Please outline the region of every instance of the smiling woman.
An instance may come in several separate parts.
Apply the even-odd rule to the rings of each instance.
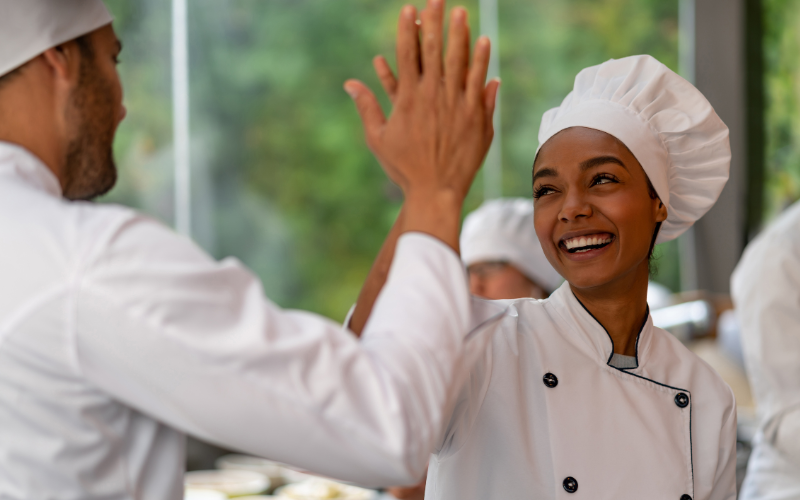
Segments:
[[[650,56],[637,56],[611,61],[582,71],[561,106],[544,114],[533,171],[534,226],[546,258],[567,281],[546,300],[474,301],[471,347],[474,358],[469,384],[462,389],[429,467],[426,499],[560,498],[580,491],[587,499],[638,498],[677,500],[718,500],[735,498],[736,418],[733,394],[717,374],[669,334],[653,325],[646,301],[650,258],[655,244],[678,237],[713,205],[727,179],[730,157],[728,131],[702,93]]]
[[[535,225],[546,256],[559,273],[568,280],[576,296],[606,328],[620,354],[634,356],[636,339],[647,309],[646,298],[649,270],[649,258],[662,222],[667,218],[667,209],[655,193],[646,174],[636,158],[624,144],[610,134],[592,128],[572,127],[557,133],[542,146],[534,165]],[[608,297],[624,297],[625,300],[609,302]],[[600,300],[606,307],[591,307]]]

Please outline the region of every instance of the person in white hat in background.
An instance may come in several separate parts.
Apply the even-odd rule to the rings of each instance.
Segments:
[[[800,498],[800,361],[800,249],[800,201],[790,207],[755,239],[747,247],[731,278],[731,287],[736,313],[740,323],[741,346],[748,376],[756,404],[758,427],[740,496],[744,500],[779,500]]]
[[[465,9],[452,10],[446,63],[442,62],[444,4],[442,0],[430,0],[419,28],[414,7],[403,8],[398,26],[398,106],[387,121],[372,93],[358,81],[345,83],[364,121],[367,143],[406,196],[396,256],[387,268],[388,280],[361,342],[335,322],[308,313],[282,310],[265,298],[259,280],[234,259],[216,262],[191,241],[128,208],[84,202],[111,189],[117,177],[111,149],[116,127],[125,116],[121,85],[115,67],[121,46],[113,30],[111,17],[101,0],[0,0],[0,383],[0,498],[5,500],[56,499],[182,499],[185,434],[334,477],[374,486],[419,481],[459,380],[466,376],[463,358],[470,314],[466,277],[457,250],[461,204],[490,144],[497,81],[485,82],[489,53],[488,39],[479,39],[471,56]],[[378,58],[375,68],[385,72],[386,61]],[[418,47],[419,34],[426,36],[425,51]]]
[[[464,219],[460,238],[461,258],[467,267],[471,294],[492,300],[528,297],[544,300],[564,281],[547,260],[536,235],[533,224],[533,202],[529,199],[511,198],[486,201]]]
[[[470,352],[476,363],[442,432],[428,469],[426,498],[435,500],[592,498],[596,499],[733,500],[736,495],[736,410],[732,392],[714,370],[667,332],[654,326],[647,305],[649,261],[655,244],[678,237],[713,205],[727,180],[730,164],[729,130],[696,88],[650,56],[632,56],[587,68],[577,75],[572,93],[542,118],[533,170],[534,225],[545,256],[566,282],[545,300],[474,300]],[[367,314],[369,299],[357,304],[354,317]],[[380,284],[381,276],[369,277]]]

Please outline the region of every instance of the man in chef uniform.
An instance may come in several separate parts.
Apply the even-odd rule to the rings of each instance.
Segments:
[[[533,200],[521,198],[488,200],[465,218],[460,238],[462,259],[468,270],[470,291],[474,295],[492,300],[528,297],[539,299],[547,298],[564,280],[546,259],[533,227]]]
[[[800,499],[800,203],[795,203],[748,245],[731,278],[731,290],[741,328],[741,341],[746,369],[756,404],[759,424],[740,497],[749,500]]]
[[[116,175],[112,154],[113,133],[125,114],[115,62],[121,47],[114,33],[109,13],[101,0],[0,0],[0,361],[0,499],[181,499],[185,434],[327,475],[370,485],[411,483],[419,480],[456,386],[464,376],[464,338],[471,314],[466,279],[457,251],[461,203],[491,141],[494,100],[499,82],[484,83],[489,54],[489,40],[480,38],[471,57],[465,10],[452,10],[446,61],[442,64],[443,1],[432,0],[421,14],[421,27],[414,7],[403,9],[398,26],[398,74],[394,111],[387,121],[371,91],[356,80],[345,83],[364,122],[366,141],[392,179],[403,188],[406,198],[396,254],[387,271],[387,283],[361,341],[329,320],[308,313],[282,310],[265,298],[259,280],[233,258],[217,263],[190,241],[160,224],[123,207],[84,202],[112,188]],[[375,68],[385,73],[386,61],[378,58]]]

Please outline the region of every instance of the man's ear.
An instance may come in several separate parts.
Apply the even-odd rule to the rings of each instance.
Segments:
[[[69,85],[74,85],[78,83],[81,59],[82,55],[78,43],[72,40],[46,50],[41,56],[46,66],[50,69],[51,73],[55,79]]]

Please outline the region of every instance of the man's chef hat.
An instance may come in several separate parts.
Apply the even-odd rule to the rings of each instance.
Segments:
[[[731,157],[728,128],[717,115],[708,101],[695,87],[651,56],[640,55],[613,60],[582,70],[576,77],[573,89],[558,107],[547,111],[542,118],[539,134],[539,148],[556,133],[571,127],[586,127],[602,131],[614,136],[627,146],[640,163],[668,212],[668,219],[662,224],[657,243],[675,239],[707,212],[719,196],[728,178]]]
[[[531,200],[519,198],[489,200],[476,210],[467,216],[464,222],[460,238],[461,256],[467,266],[480,262],[503,261],[511,264],[549,294],[556,290],[563,280],[546,259],[534,229],[533,216],[533,205]]]
[[[86,34],[112,22],[112,17],[101,0],[0,0],[0,76],[8,73],[34,58],[48,49]]]

